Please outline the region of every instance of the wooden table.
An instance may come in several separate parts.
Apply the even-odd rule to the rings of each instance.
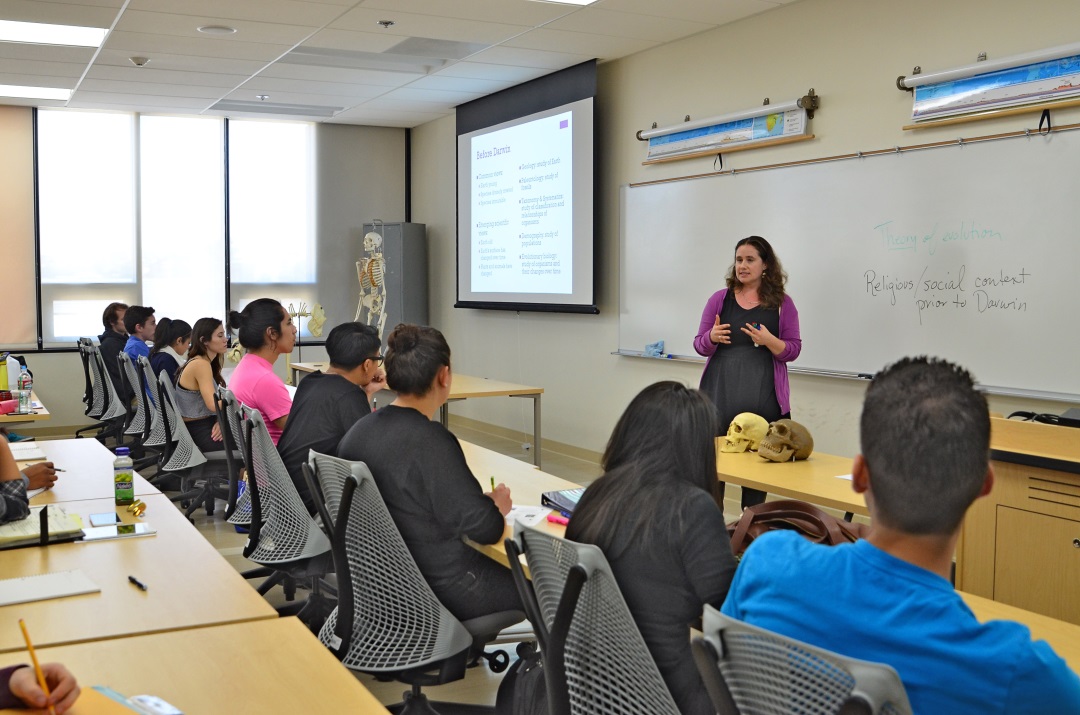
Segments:
[[[49,646],[277,617],[276,612],[182,515],[166,496],[158,494],[141,497],[148,507],[143,519],[158,531],[156,536],[86,543],[74,543],[0,551],[0,575],[8,578],[79,569],[102,588],[99,593],[0,607],[0,624],[13,624],[20,616],[27,620],[36,646]],[[110,498],[63,503],[63,508],[86,519],[92,513],[117,511],[128,524],[134,519]],[[25,647],[18,628],[0,628],[0,652],[22,651]],[[150,587],[145,593],[128,582],[131,574]],[[223,668],[229,678],[238,669]]]
[[[13,414],[11,413],[0,415],[0,425],[5,425],[40,421],[50,419],[51,416],[49,412],[40,401],[33,389],[31,392],[31,402],[43,405],[40,407],[32,410],[31,414]]]
[[[113,470],[112,463],[116,456],[95,439],[84,438],[59,440],[45,440],[34,442],[57,468],[65,471],[58,473],[58,479],[54,487],[32,498],[31,503],[35,505],[91,499],[111,498],[114,494]],[[135,494],[138,498],[162,493],[136,472],[134,479]],[[43,460],[25,460],[17,463],[20,469]]]
[[[778,463],[763,459],[755,453],[722,453],[717,449],[717,475],[720,480],[844,511],[869,516],[863,495],[854,492],[850,479],[840,479],[840,475],[850,476],[853,460],[817,452],[812,453],[808,459],[791,462]]]
[[[126,696],[141,694],[156,694],[189,715],[201,713],[366,713],[387,712],[374,696],[294,617],[132,637],[108,641],[36,649],[40,660],[64,663],[76,676],[84,690],[94,685],[105,685]],[[0,655],[0,667],[28,661],[24,652]],[[77,701],[70,715],[95,715]],[[36,642],[39,624],[32,620],[27,624]]]
[[[1021,623],[1030,628],[1033,640],[1045,640],[1067,663],[1074,672],[1080,673],[1080,626],[1035,613],[969,593],[958,592],[981,623],[991,620],[1007,620]]]
[[[448,402],[440,407],[440,421],[444,426],[448,426],[448,403],[472,398],[493,397],[519,397],[532,399],[534,412],[533,461],[538,468],[541,464],[541,400],[544,392],[543,388],[523,385],[454,373]],[[309,373],[324,370],[330,365],[324,362],[311,362],[290,364],[295,382],[300,372]]]
[[[491,487],[491,477],[495,478],[496,483],[504,483],[510,489],[513,502],[517,505],[540,505],[542,492],[577,488],[579,485],[546,473],[520,460],[464,441],[460,441],[469,466],[486,493]],[[496,544],[487,545],[468,542],[473,548],[504,565],[510,566],[503,540],[512,536],[512,528],[507,525],[502,539]],[[537,526],[560,536],[565,533],[565,527],[545,521]]]

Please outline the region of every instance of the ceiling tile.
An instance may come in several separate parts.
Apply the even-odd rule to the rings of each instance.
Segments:
[[[117,7],[101,7],[79,3],[40,2],[36,0],[3,0],[0,4],[0,19],[14,21],[83,26],[101,28],[110,28],[117,15]]]
[[[586,32],[600,35],[648,40],[656,42],[667,42],[714,28],[714,24],[659,17],[649,15],[608,10],[587,7],[570,17],[555,21],[545,26],[545,30],[569,30],[577,32]]]
[[[126,82],[110,80],[85,78],[79,87],[78,93],[81,97],[82,92],[108,94],[129,94],[167,96],[182,98],[192,98],[215,99],[226,93],[221,87],[211,87],[187,85],[165,84],[156,84],[148,82]]]
[[[19,59],[5,59],[0,66],[0,83],[12,83],[5,78],[15,75],[36,75],[50,77],[66,77],[78,79],[85,69],[85,64],[58,62],[47,62]]]
[[[124,13],[116,27],[117,31],[195,38],[209,38],[218,43],[225,44],[236,42],[295,45],[319,29],[319,25],[292,25],[231,19],[226,22],[213,16],[199,16],[152,12],[128,11]],[[197,27],[214,24],[226,24],[237,29],[237,33],[227,36],[210,36],[199,32]]]
[[[6,43],[0,42],[0,59],[9,59],[35,61],[43,61],[66,62],[79,64],[85,67],[94,56],[95,48],[37,45],[18,43]]]
[[[359,69],[329,68],[281,63],[274,63],[258,75],[262,77],[274,77],[278,78],[362,84],[379,86],[396,87],[401,86],[420,78],[420,74]]]
[[[224,88],[232,88],[247,80],[250,75],[178,71],[162,69],[150,66],[136,67],[127,61],[124,66],[96,63],[87,73],[87,79],[109,80],[156,85],[191,85]]]
[[[150,58],[150,62],[144,69],[194,72],[202,74],[211,74],[238,75],[246,78],[257,72],[268,64],[266,60],[253,60],[161,53],[156,52],[145,55]],[[136,69],[128,59],[132,56],[139,56],[140,52],[115,49],[103,49],[93,66],[116,66]]]
[[[181,3],[174,0],[132,0],[128,7],[128,11],[141,11],[201,17],[207,20],[213,19],[261,22],[272,20],[276,23],[310,26],[321,26],[331,21],[347,9],[341,5],[293,0],[185,0]]]
[[[491,22],[534,27],[551,21],[557,18],[576,12],[579,8],[569,5],[528,0],[453,0],[452,13],[455,17],[475,21]],[[447,5],[429,0],[366,0],[363,4],[363,8],[381,10],[386,19],[396,19],[398,14],[403,13],[425,15],[446,15]]]
[[[78,90],[67,105],[71,107],[84,107],[92,104],[97,105],[103,104],[119,107],[154,107],[161,111],[168,109],[183,110],[185,114],[200,110],[209,104],[205,98],[164,96],[129,93],[113,93]]]
[[[477,79],[447,76],[439,74],[433,74],[412,82],[408,87],[420,89],[432,89],[461,92],[488,94],[499,91],[515,84],[516,82],[505,80]]]
[[[718,25],[728,23],[776,7],[776,3],[770,0],[665,0],[661,3],[654,0],[601,0],[592,7],[605,10],[613,10]]]
[[[593,58],[591,54],[571,54],[565,53],[505,46],[500,45],[476,54],[470,60],[487,63],[557,70],[572,66]]]
[[[656,46],[656,42],[638,39],[615,37],[579,32],[556,30],[538,29],[509,40],[502,46],[538,50],[552,50],[565,53],[584,55],[602,60],[615,58],[638,52]]]
[[[384,33],[358,31],[328,28],[321,30],[303,43],[300,47],[314,47],[348,51],[383,52],[398,44],[405,38],[401,36]]]
[[[79,76],[52,76],[40,74],[27,74],[5,72],[0,72],[0,84],[6,84],[24,87],[41,87],[65,89],[74,89]]]
[[[393,87],[379,86],[368,84],[360,84],[328,82],[316,82],[292,79],[276,78],[260,75],[251,79],[240,89],[247,90],[254,90],[256,94],[263,93],[272,95],[281,92],[317,94],[317,95],[346,97],[355,99],[373,97],[380,95]]]
[[[547,69],[541,68],[500,65],[466,61],[462,61],[449,66],[436,72],[433,76],[445,76],[506,81],[514,84],[524,82],[549,73]]]
[[[330,28],[369,32],[376,31],[404,38],[415,37],[485,44],[490,45],[506,40],[530,29],[529,26],[506,24],[463,19],[441,15],[429,15],[411,14],[393,11],[392,18],[387,15],[387,11],[357,7],[329,25]],[[385,30],[380,30],[377,21],[393,18],[395,25]]]
[[[119,31],[113,31],[108,37],[105,48],[153,57],[157,53],[161,53],[204,57],[209,65],[217,58],[230,58],[234,59],[272,61],[289,50],[292,45],[274,44],[264,44],[209,37],[187,37]]]
[[[482,95],[482,93],[470,92],[456,92],[437,90],[416,89],[411,86],[396,89],[390,96],[394,98],[421,102],[444,103],[448,106],[452,106],[472,100]]]

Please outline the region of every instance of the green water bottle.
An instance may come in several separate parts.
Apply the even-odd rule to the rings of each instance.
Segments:
[[[115,504],[119,506],[126,506],[132,504],[134,500],[134,475],[133,462],[129,455],[131,450],[127,447],[117,447],[116,452],[116,458],[113,464],[114,474],[114,482]]]

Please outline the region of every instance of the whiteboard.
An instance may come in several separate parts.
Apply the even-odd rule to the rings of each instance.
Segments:
[[[1056,399],[1080,399],[1080,309],[1076,299],[1080,269],[1080,132],[1056,132],[1050,135],[970,143],[781,168],[622,188],[621,223],[619,351],[633,355],[660,338],[672,355],[696,357],[692,344],[705,302],[724,282],[738,239],[755,234],[769,239],[789,276],[787,288],[799,311],[804,350],[792,369],[870,374],[904,355],[937,355],[964,365],[988,391]]]

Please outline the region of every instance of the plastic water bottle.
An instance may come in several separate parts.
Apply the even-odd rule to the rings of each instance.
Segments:
[[[132,504],[134,500],[133,462],[129,455],[131,450],[127,447],[117,447],[116,452],[116,458],[113,464],[114,474],[114,482],[115,504],[119,506],[126,506]]]
[[[18,389],[28,391],[32,390],[33,383],[33,379],[26,366],[21,366],[20,374],[18,378]]]

